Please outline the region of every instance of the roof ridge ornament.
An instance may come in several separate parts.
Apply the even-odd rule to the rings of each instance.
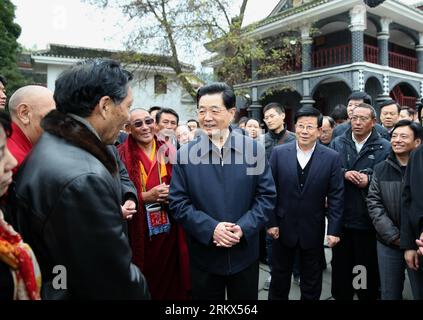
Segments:
[[[376,7],[384,2],[386,0],[363,0],[364,3],[368,6],[372,8]]]

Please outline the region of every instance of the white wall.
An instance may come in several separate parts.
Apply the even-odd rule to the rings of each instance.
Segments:
[[[69,66],[59,65],[47,65],[47,86],[50,90],[54,91],[55,87],[55,82],[58,77],[60,74],[60,73],[69,68]]]
[[[134,99],[133,107],[140,107],[146,109],[148,109],[153,106],[165,107],[174,109],[179,115],[181,124],[182,123],[191,118],[196,118],[195,103],[185,104],[181,102],[182,95],[184,91],[182,89],[176,82],[176,78],[168,75],[168,79],[167,94],[154,94],[154,74],[150,74],[147,79],[140,80],[134,79],[132,84]]]
[[[133,108],[139,107],[147,109],[155,105],[174,109],[179,115],[180,119],[180,123],[185,123],[188,119],[192,118],[196,119],[195,104],[194,102],[187,104],[182,102],[181,100],[183,92],[182,88],[177,85],[175,76],[168,75],[168,83],[167,94],[162,94],[156,95],[154,92],[154,74],[150,73],[147,78],[145,75],[135,76],[135,78],[132,82],[132,86],[134,98]],[[55,81],[62,71],[66,70],[70,66],[62,65],[47,65],[47,87],[54,92],[55,85]]]

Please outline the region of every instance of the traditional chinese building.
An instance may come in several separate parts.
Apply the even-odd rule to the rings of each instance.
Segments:
[[[292,125],[292,116],[296,109],[304,105],[314,105],[325,114],[329,114],[336,104],[346,104],[347,97],[354,91],[365,91],[371,95],[376,108],[380,102],[391,97],[400,104],[414,107],[423,96],[423,10],[423,4],[410,6],[396,0],[379,1],[375,0],[282,0],[265,20],[260,21],[250,35],[261,39],[282,36],[296,31],[301,42],[301,63],[294,68],[290,74],[271,78],[261,78],[255,74],[256,64],[252,63],[252,82],[237,84],[236,89],[249,89],[252,102],[247,109],[250,116],[261,117],[261,107],[272,100],[286,105],[288,125]]]
[[[132,82],[132,87],[134,98],[133,108],[138,107],[148,109],[153,106],[159,106],[168,108],[172,108],[179,114],[181,123],[191,118],[195,117],[196,103],[179,82],[175,73],[171,66],[171,58],[168,56],[144,54],[136,54],[128,52],[93,48],[80,47],[56,44],[50,44],[47,49],[34,52],[31,54],[24,54],[20,56],[19,66],[23,74],[33,78],[36,83],[43,85],[54,91],[55,81],[61,72],[78,62],[86,59],[99,58],[108,58],[122,61],[126,66],[134,75],[134,79]],[[183,64],[184,72],[192,74],[192,82],[195,87],[202,85],[202,81],[193,75],[195,67],[188,64]]]

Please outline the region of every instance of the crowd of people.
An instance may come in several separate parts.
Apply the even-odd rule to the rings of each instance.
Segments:
[[[287,130],[285,107],[273,101],[263,108],[263,121],[253,118],[241,119],[236,125],[236,97],[232,88],[224,83],[212,83],[197,89],[197,117],[181,124],[177,111],[155,105],[148,110],[134,106],[131,85],[132,75],[114,60],[96,59],[78,63],[62,73],[56,81],[54,93],[44,87],[32,85],[19,88],[6,103],[6,79],[0,75],[0,110],[0,131],[0,299],[142,299],[165,300],[258,300],[259,261],[269,264],[271,275],[265,284],[270,300],[288,300],[293,275],[300,287],[302,300],[319,300],[322,289],[322,271],[326,267],[324,244],[332,250],[332,297],[336,299],[401,300],[406,270],[415,300],[423,299],[423,201],[419,194],[423,174],[422,109],[399,106],[393,99],[382,102],[378,118],[370,96],[364,92],[353,92],[344,105],[335,106],[331,115],[322,115],[318,109],[308,106],[299,108],[294,115],[294,131]],[[365,271],[365,277],[356,282],[357,270]],[[58,267],[66,271],[58,275]]]

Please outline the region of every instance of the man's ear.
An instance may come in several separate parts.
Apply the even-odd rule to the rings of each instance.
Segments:
[[[25,125],[28,125],[30,122],[30,115],[32,110],[31,106],[25,103],[22,103],[17,106],[15,113],[18,120]]]
[[[103,96],[99,101],[97,107],[95,108],[98,108],[98,112],[104,120],[105,118],[106,120],[108,112],[110,109],[112,101],[113,102],[111,98],[108,96]]]
[[[422,142],[420,138],[418,138],[414,140],[415,145],[416,149],[419,145],[420,147],[421,142]]]

